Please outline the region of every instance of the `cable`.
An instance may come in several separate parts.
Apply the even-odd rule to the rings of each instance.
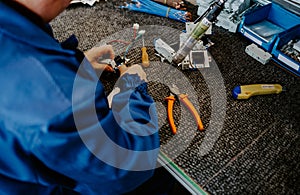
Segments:
[[[142,30],[138,32],[138,34],[133,40],[127,47],[124,53],[124,56],[123,56],[125,60],[127,54],[131,47],[133,47],[133,46],[137,40],[141,38],[145,33],[145,30]]]
[[[192,21],[191,20],[191,15],[189,12],[180,10],[177,10],[161,4],[155,2],[150,0],[132,0],[131,3],[126,3],[126,5],[124,6],[120,6],[120,8],[127,9],[134,11],[142,12],[154,15],[156,15],[169,18],[172,19],[182,22]]]

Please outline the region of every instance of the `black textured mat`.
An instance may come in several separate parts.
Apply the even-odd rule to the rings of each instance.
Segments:
[[[181,71],[160,62],[159,58],[154,54],[153,38],[161,38],[170,44],[178,44],[179,40],[178,36],[186,25],[168,19],[149,15],[121,10],[116,7],[118,1],[101,1],[92,7],[81,5],[72,6],[63,13],[51,23],[55,35],[59,40],[63,40],[72,34],[76,35],[80,42],[80,49],[85,50],[97,44],[103,44],[109,40],[116,39],[128,39],[133,23],[139,23],[148,33],[145,39],[151,62],[150,68],[145,69],[149,82],[149,92],[153,97],[157,104],[159,119],[162,148],[191,178],[208,192],[214,194],[252,193],[271,194],[295,194],[299,191],[300,171],[299,167],[300,151],[299,143],[300,97],[300,80],[271,62],[265,65],[259,63],[244,52],[245,47],[251,43],[238,33],[231,33],[221,28],[213,27],[213,34],[209,38],[216,44],[208,49],[215,62],[210,67],[196,71]],[[175,81],[184,92],[188,93],[191,100],[197,107],[206,130],[202,132],[196,129],[196,124],[186,109],[176,102],[174,108],[174,116],[176,124],[179,128],[176,137],[172,134],[166,119],[166,103],[164,99],[170,92],[167,85]],[[244,101],[233,100],[231,93],[232,89],[239,84],[278,83],[283,85],[286,91],[277,95],[257,96]],[[141,42],[138,42],[136,47],[131,50],[128,55],[132,63],[140,63],[140,52]],[[108,93],[112,88],[116,78],[112,77],[112,81],[103,81]],[[117,52],[124,50],[125,45],[115,44],[114,46]]]

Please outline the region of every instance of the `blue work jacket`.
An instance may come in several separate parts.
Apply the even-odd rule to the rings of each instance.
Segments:
[[[152,176],[156,163],[159,147],[157,116],[153,100],[146,92],[146,83],[142,81],[135,75],[124,75],[119,83],[121,91],[113,97],[112,109],[109,108],[105,92],[103,87],[89,62],[85,58],[80,64],[74,49],[66,49],[41,27],[0,0],[0,146],[1,150],[0,163],[0,194],[100,194],[121,194],[132,190]]]

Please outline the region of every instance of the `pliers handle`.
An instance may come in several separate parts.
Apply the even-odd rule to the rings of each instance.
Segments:
[[[179,97],[179,99],[186,107],[191,113],[193,116],[197,124],[197,128],[202,131],[204,130],[204,128],[200,117],[197,111],[191,102],[189,101],[188,96],[189,95],[184,94],[180,94]]]
[[[176,99],[174,99],[176,98],[172,95],[169,96],[164,99],[167,101],[167,116],[170,127],[173,134],[176,134],[176,130],[177,132],[176,127],[174,122],[173,113],[173,106]]]
[[[203,124],[199,115],[197,111],[191,102],[189,101],[188,96],[189,95],[184,94],[180,94],[179,93],[178,98],[182,104],[183,103],[185,106],[191,113],[195,120],[197,124],[197,128],[201,131],[205,130],[204,129]],[[167,111],[168,121],[173,134],[176,134],[177,130],[174,122],[173,113],[173,105],[176,99],[174,99],[176,98],[172,95],[169,96],[164,99],[167,101]]]

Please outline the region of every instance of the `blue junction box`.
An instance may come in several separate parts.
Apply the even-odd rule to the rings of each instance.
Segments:
[[[284,32],[279,34],[277,39],[276,40],[273,48],[271,53],[273,56],[273,60],[283,67],[284,68],[290,71],[298,76],[300,76],[300,61],[299,63],[300,56],[300,52],[293,51],[297,53],[298,60],[293,58],[289,55],[283,52],[282,49],[285,46],[290,42],[294,41],[295,40],[300,40],[300,25],[298,25]],[[290,50],[294,50],[292,49],[290,48]]]
[[[269,3],[269,4],[256,8],[249,10],[244,14],[240,24],[238,28],[238,32],[242,33],[246,37],[258,45],[266,51],[271,52],[277,38],[279,34],[299,24],[300,24],[300,17],[292,13],[285,9],[281,6],[275,3]]]

